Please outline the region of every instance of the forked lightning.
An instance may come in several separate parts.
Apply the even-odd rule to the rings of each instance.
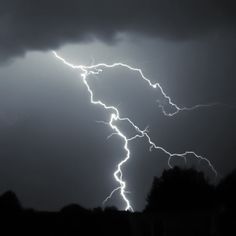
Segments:
[[[128,160],[131,154],[128,143],[138,138],[145,138],[150,146],[149,145],[149,150],[156,149],[160,150],[166,154],[168,158],[168,164],[171,169],[171,159],[175,157],[182,157],[186,161],[187,156],[192,156],[202,161],[206,162],[213,172],[217,175],[217,173],[214,167],[208,159],[202,156],[197,154],[193,151],[186,151],[182,153],[172,153],[168,151],[164,148],[154,143],[148,133],[148,129],[140,129],[132,120],[127,117],[122,117],[119,112],[118,108],[114,106],[106,104],[100,100],[95,99],[93,92],[89,85],[88,80],[90,75],[98,75],[102,72],[104,68],[111,68],[122,67],[127,69],[132,72],[136,72],[139,76],[144,82],[148,83],[151,88],[159,90],[164,98],[167,100],[169,105],[174,108],[172,112],[167,112],[163,104],[159,103],[159,107],[161,108],[162,112],[165,116],[173,116],[177,114],[182,111],[190,111],[202,107],[215,105],[216,104],[196,105],[192,107],[180,107],[174,103],[170,97],[165,93],[163,89],[159,83],[153,83],[146,77],[144,75],[141,69],[132,67],[128,65],[121,62],[110,64],[101,63],[93,65],[88,66],[82,65],[75,65],[70,63],[53,51],[55,57],[71,68],[80,70],[82,72],[80,74],[83,82],[87,89],[90,96],[90,102],[93,104],[98,105],[102,107],[110,113],[110,118],[108,122],[102,122],[108,125],[113,130],[112,135],[118,135],[122,139],[124,143],[123,148],[126,154],[124,158],[120,161],[113,175],[119,186],[113,190],[110,194],[104,201],[105,204],[112,196],[115,192],[119,191],[120,195],[125,203],[125,210],[133,211],[134,210],[127,196],[128,191],[127,190],[126,182],[123,178],[122,167]],[[136,135],[131,137],[127,137],[119,128],[116,124],[117,121],[125,121],[129,123],[136,131]]]

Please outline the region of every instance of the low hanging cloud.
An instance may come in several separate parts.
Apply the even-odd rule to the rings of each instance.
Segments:
[[[3,62],[16,56],[22,55],[29,50],[44,50],[55,49],[66,43],[77,42],[86,42],[95,39],[95,38],[109,43],[114,42],[118,33],[132,33],[155,37],[161,37],[170,40],[187,40],[196,38],[213,33],[222,34],[229,33],[234,37],[236,29],[236,18],[234,1],[228,0],[181,0],[177,1],[171,0],[122,0],[118,1],[108,0],[42,0],[38,1],[26,0],[0,0],[0,61]]]

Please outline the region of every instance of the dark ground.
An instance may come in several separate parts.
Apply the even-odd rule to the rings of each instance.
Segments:
[[[140,236],[169,235],[210,235],[214,236],[221,235],[236,235],[236,215],[235,211],[236,207],[235,199],[236,195],[236,170],[225,178],[216,186],[209,184],[202,173],[191,169],[183,169],[175,168],[163,172],[162,176],[154,179],[152,187],[147,199],[147,205],[143,212],[135,212],[135,213],[120,211],[113,207],[109,207],[104,209],[100,208],[89,210],[75,204],[69,205],[63,208],[58,212],[48,212],[36,211],[32,209],[24,209],[14,193],[10,191],[3,194],[0,198],[0,214],[1,220],[0,227],[0,235],[51,235],[136,235]]]

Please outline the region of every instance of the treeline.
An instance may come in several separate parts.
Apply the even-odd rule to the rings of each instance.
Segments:
[[[218,185],[213,185],[208,182],[203,173],[192,169],[182,169],[175,167],[175,168],[164,171],[161,177],[155,177],[150,191],[147,197],[147,203],[143,212],[137,212],[133,213],[129,212],[119,211],[114,207],[109,207],[104,209],[100,208],[89,210],[75,204],[69,205],[63,208],[58,212],[48,212],[36,211],[32,209],[24,209],[14,193],[9,191],[0,196],[0,235],[51,235],[110,235],[108,236],[117,235],[157,236],[182,235],[207,235],[211,236],[226,235],[236,235],[236,171],[233,172],[224,179],[220,181]]]

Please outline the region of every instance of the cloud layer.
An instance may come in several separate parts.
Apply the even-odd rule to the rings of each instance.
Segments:
[[[46,50],[56,48],[66,43],[75,42],[84,42],[92,40],[96,38],[106,42],[112,42],[116,39],[116,35],[121,32],[128,33],[135,33],[143,35],[166,38],[170,40],[185,40],[203,36],[212,33],[219,35],[227,33],[234,35],[236,27],[236,19],[234,1],[228,0],[223,1],[217,0],[201,0],[197,1],[183,0],[178,1],[164,0],[122,0],[118,1],[104,0],[95,1],[91,0],[53,0],[49,1],[43,0],[39,1],[25,0],[0,0],[0,61],[5,61],[13,57],[23,54],[29,50]]]

